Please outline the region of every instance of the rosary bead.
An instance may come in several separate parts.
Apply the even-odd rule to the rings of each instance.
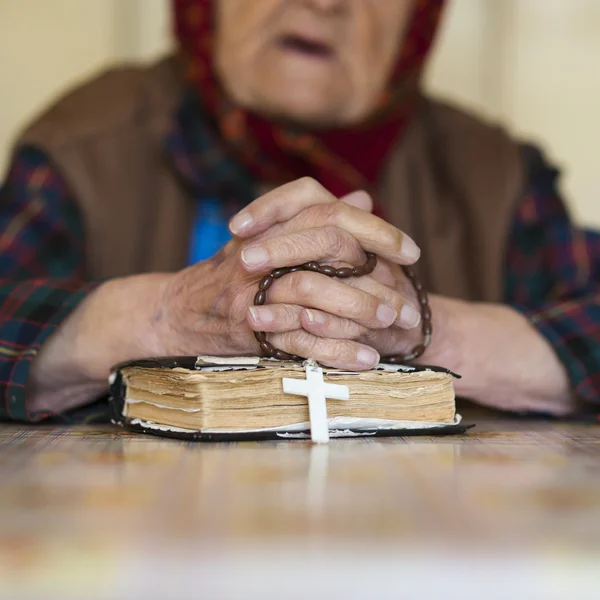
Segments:
[[[269,342],[265,341],[260,344],[261,349],[266,356],[269,357],[273,357],[273,355],[275,351],[274,347]]]
[[[370,254],[368,257],[367,261],[364,266],[365,268],[365,274],[369,274],[375,269],[377,262],[377,258],[374,254]]]
[[[334,277],[336,274],[337,269],[335,267],[327,265],[325,265],[319,267],[319,273],[323,274],[330,277]]]
[[[377,257],[374,253],[366,252],[366,262],[356,267],[344,267],[337,269],[330,265],[320,265],[315,261],[311,261],[298,266],[277,268],[261,279],[254,300],[254,305],[264,305],[266,301],[266,291],[272,286],[273,281],[289,273],[300,271],[313,271],[330,277],[347,278],[354,276],[358,277],[370,274],[375,268],[377,264]],[[431,312],[428,301],[428,296],[422,285],[418,279],[415,270],[408,266],[402,266],[403,272],[412,284],[416,292],[421,309],[423,342],[413,348],[410,352],[391,356],[383,357],[381,361],[393,364],[398,364],[410,361],[422,355],[431,342],[432,333]],[[276,348],[266,340],[266,332],[254,332],[254,336],[259,343],[261,350],[265,356],[284,361],[302,362],[303,358],[294,354],[290,354]]]
[[[422,344],[418,344],[420,345],[415,346],[412,351],[411,354],[414,358],[411,358],[411,360],[419,356],[422,355],[425,350],[425,346]]]
[[[353,268],[349,267],[343,267],[336,270],[336,277],[341,278],[348,278],[353,276]]]
[[[305,263],[303,266],[305,270],[309,271],[318,272],[320,267],[318,263],[314,261],[310,261],[312,262]]]
[[[282,267],[284,268],[279,268],[275,269],[271,272],[271,276],[273,279],[277,279],[290,272],[290,269],[287,267]]]
[[[270,288],[274,281],[273,277],[271,275],[267,275],[260,281],[259,286],[259,290],[261,291],[265,291],[269,289]]]

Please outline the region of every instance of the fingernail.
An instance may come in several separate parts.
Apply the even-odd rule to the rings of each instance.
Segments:
[[[249,309],[253,319],[256,323],[270,323],[274,321],[274,314],[272,310],[266,307],[253,306],[248,308]]]
[[[393,307],[387,304],[380,304],[377,309],[376,314],[377,318],[383,325],[388,326],[392,324],[396,320],[397,314]]]
[[[404,235],[402,242],[401,251],[402,257],[406,260],[411,262],[411,263],[415,262],[419,259],[421,252],[419,248],[415,242],[408,235]]]
[[[307,319],[310,324],[324,324],[325,322],[324,316],[319,312],[313,312],[313,311],[309,309],[305,309],[305,314],[306,312]]]
[[[405,328],[410,329],[414,328],[420,323],[421,317],[420,312],[411,305],[406,304],[400,309],[399,321],[401,326]]]
[[[361,364],[368,367],[372,367],[376,365],[379,361],[379,357],[378,353],[374,350],[369,348],[360,348],[357,353],[357,361]]]
[[[263,247],[257,246],[249,247],[244,249],[241,254],[242,261],[249,267],[256,267],[260,266],[264,264],[268,261],[268,255],[266,251]]]
[[[253,222],[251,215],[245,211],[242,211],[237,214],[230,220],[229,227],[230,231],[235,235],[239,234],[249,227]]]

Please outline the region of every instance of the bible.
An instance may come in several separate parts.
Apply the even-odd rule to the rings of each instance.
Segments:
[[[131,430],[150,434],[204,441],[275,439],[309,439],[324,444],[332,437],[375,436],[460,433],[467,430],[456,411],[453,380],[458,375],[439,367],[380,364],[370,371],[353,372],[323,367],[312,361],[296,362],[254,357],[169,357],[135,361],[114,367],[110,382],[110,400],[114,422]]]

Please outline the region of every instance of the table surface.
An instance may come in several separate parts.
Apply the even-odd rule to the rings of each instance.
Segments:
[[[600,597],[600,426],[514,419],[476,411],[464,418],[477,426],[461,436],[342,439],[321,447],[302,441],[202,444],[132,434],[111,426],[46,427],[0,426],[0,591],[11,597],[188,597],[190,585],[214,598],[354,597],[374,591],[378,597],[398,597],[398,587],[419,597],[471,597],[486,589],[485,598],[519,597],[539,598]]]

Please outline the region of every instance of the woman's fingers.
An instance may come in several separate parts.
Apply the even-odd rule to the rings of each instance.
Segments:
[[[388,327],[396,321],[398,315],[395,309],[386,302],[369,293],[315,272],[297,272],[286,275],[279,280],[268,291],[268,303],[296,304],[308,308],[315,308],[341,317],[350,319],[365,327],[376,329]]]
[[[315,309],[307,309],[297,305],[281,304],[273,304],[271,305],[249,307],[247,314],[247,321],[252,330],[278,333],[296,330],[301,328],[320,337],[356,340],[363,336],[368,335],[369,329],[351,320],[340,317]]]
[[[319,337],[338,339],[344,339],[357,340],[368,334],[369,330],[353,321],[315,309],[302,309],[298,314],[298,319],[302,328],[311,333]]]
[[[287,221],[309,206],[338,202],[337,198],[329,192],[315,180],[309,177],[305,177],[283,185],[265,194],[237,213],[230,221],[229,228],[234,235],[245,238],[257,235],[265,231],[274,224]]]
[[[359,325],[353,321],[313,309],[304,309],[296,313],[301,325],[304,330],[320,338],[353,340],[376,349],[382,356],[409,352],[420,341],[420,333],[416,330],[409,332],[393,327],[385,329],[369,329]]]
[[[312,335],[329,341],[334,340],[339,341],[344,340],[358,342],[361,347],[366,345],[374,349],[381,355],[388,355],[409,352],[419,341],[419,331],[405,332],[397,328],[379,329],[369,329],[354,322],[316,309],[306,309],[296,305],[276,304],[262,307],[251,307],[247,314],[247,321],[253,331],[264,331],[272,334],[296,332],[301,329]],[[312,357],[313,347],[311,346],[307,351],[296,353],[301,356]],[[279,348],[276,336],[270,335],[269,340]],[[305,341],[313,338],[301,338]]]
[[[379,361],[379,353],[370,346],[355,341],[345,340],[320,338],[304,330],[298,330],[272,334],[270,341],[275,347],[288,353],[311,358],[324,365],[340,369],[355,370],[365,370],[373,368]]]
[[[398,293],[368,278],[360,282],[362,288],[358,287],[358,277],[352,286],[315,272],[302,271],[288,274],[277,281],[268,291],[267,305],[260,307],[254,307],[254,311],[250,313],[254,321],[267,323],[271,317],[274,322],[276,315],[272,314],[274,304],[295,305],[315,309],[350,320],[369,329],[379,329],[388,327],[393,324],[406,329],[413,329],[419,324],[420,315],[417,309]],[[289,322],[290,315],[289,311],[284,314]],[[283,329],[294,328],[290,326]]]
[[[284,232],[299,231],[317,226],[331,226],[344,230],[353,236],[364,250],[374,253],[394,263],[407,265],[415,263],[420,255],[420,250],[414,241],[407,235],[397,228],[378,217],[345,203],[338,201],[336,202],[313,206],[307,208],[287,222],[283,228]]]
[[[421,321],[420,309],[418,303],[410,300],[398,290],[391,288],[376,281],[370,277],[362,277],[358,278],[350,278],[347,283],[351,286],[376,296],[393,307],[397,314],[397,318],[394,324],[404,329],[412,329],[417,327]]]
[[[359,253],[357,249],[372,252],[394,264],[413,264],[419,256],[419,249],[411,239],[396,228],[375,216],[342,202],[308,208],[284,224],[273,227],[263,235],[244,246],[242,252],[242,263],[247,272],[256,272],[268,269],[293,265],[314,260],[350,261],[355,267],[365,261],[364,252]]]
[[[273,190],[253,202],[234,217],[230,223],[230,230],[237,236],[247,238],[258,235],[277,224],[286,224],[285,233],[329,225],[335,226],[351,234],[365,250],[370,251],[399,264],[412,264],[419,258],[420,252],[416,244],[411,238],[389,223],[363,210],[370,200],[360,197],[362,192],[347,197],[345,202],[337,199],[316,181],[310,178],[303,178]]]
[[[414,329],[420,324],[421,318],[419,306],[414,300],[410,300],[397,291],[378,282],[367,276],[350,278],[342,280],[332,279],[325,275],[309,271],[298,271],[293,273],[289,273],[276,280],[267,291],[267,305],[254,310],[254,320],[258,320],[258,314],[270,315],[269,309],[272,304],[286,304],[314,308],[352,321],[367,328],[378,329],[388,327],[392,324],[404,329]],[[260,321],[267,321],[265,316]]]
[[[251,273],[264,272],[277,268],[296,265],[312,261],[342,261],[352,264],[363,264],[366,260],[365,254],[354,237],[340,228],[330,227],[317,227],[284,235],[268,238],[263,238],[260,243],[254,243],[244,247],[239,255],[245,270]]]
[[[366,192],[362,190],[358,190],[340,198],[340,201],[355,207],[365,212],[370,213],[373,211],[373,201],[370,195]]]
[[[292,331],[301,328],[300,316],[304,308],[298,305],[284,304],[280,303],[261,306],[255,306],[249,307],[246,316],[246,320],[253,331],[278,332]]]
[[[367,341],[379,350],[379,345],[373,341],[381,342],[382,329],[370,329],[351,320],[316,309],[308,309],[297,305],[281,304],[272,304],[274,305],[249,307],[247,314],[247,322],[253,331],[263,331],[273,333],[278,333],[300,329],[304,329],[310,333],[323,338],[356,340]],[[411,342],[400,329],[395,329],[394,339],[401,335],[408,340],[408,346]]]
[[[236,214],[229,223],[230,232],[239,237],[248,238],[262,233],[275,224],[286,222],[310,206],[338,202],[337,198],[326,190],[322,185],[312,178],[305,177],[279,187],[260,197]],[[346,203],[366,212],[371,212],[373,207],[373,201],[368,193],[360,189],[341,198],[340,201]]]

